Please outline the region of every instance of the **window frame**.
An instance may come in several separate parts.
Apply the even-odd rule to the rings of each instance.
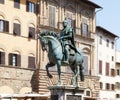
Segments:
[[[20,9],[20,0],[14,0],[14,8]]]
[[[19,23],[13,23],[13,35],[15,35],[20,36],[21,34],[21,24]]]
[[[1,25],[1,23],[0,26],[1,28],[2,27],[2,30],[0,30],[0,32],[9,32],[9,21],[1,19],[0,18],[0,23],[2,22],[2,26]]]
[[[36,4],[35,3],[28,0],[26,0],[26,10],[27,12],[36,13]]]
[[[9,53],[9,65],[14,66],[21,66],[21,55],[14,53]],[[14,57],[15,57],[15,58],[14,59]],[[13,62],[13,60],[14,60],[14,61]]]

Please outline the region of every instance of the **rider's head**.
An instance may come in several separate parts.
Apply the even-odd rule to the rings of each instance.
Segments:
[[[66,20],[64,20],[63,23],[63,27],[66,27],[68,25],[68,21]]]

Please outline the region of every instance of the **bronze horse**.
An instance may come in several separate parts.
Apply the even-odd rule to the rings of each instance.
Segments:
[[[62,48],[61,43],[58,38],[59,38],[57,34],[58,33],[55,33],[50,31],[47,31],[43,32],[38,35],[38,39],[40,39],[41,47],[42,45],[42,49],[44,52],[47,48],[46,47],[47,44],[48,48],[48,57],[49,61],[47,65],[46,66],[47,75],[51,78],[52,78],[52,76],[49,72],[48,68],[53,66],[57,64],[58,78],[57,86],[58,84],[58,86],[61,85],[61,65],[64,66],[65,66],[62,61],[63,61],[63,57],[64,55],[62,51]],[[79,52],[76,52],[73,50],[70,51],[69,61],[69,65],[66,65],[68,66],[70,66],[71,70],[74,72],[74,76],[72,80],[73,87],[74,86],[78,87],[76,86],[78,85],[77,82],[78,84],[77,80],[79,74],[80,76],[81,81],[84,81],[84,73],[83,60],[83,56],[82,52],[78,49],[76,50]]]

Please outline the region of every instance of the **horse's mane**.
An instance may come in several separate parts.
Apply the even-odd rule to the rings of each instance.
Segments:
[[[59,39],[59,37],[58,33],[56,33],[52,31],[44,31],[39,35],[44,36],[52,36],[57,39]]]

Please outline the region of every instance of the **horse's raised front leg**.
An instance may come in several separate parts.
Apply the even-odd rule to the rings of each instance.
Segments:
[[[58,77],[58,79],[57,86],[61,85],[61,60],[58,60],[57,63]]]
[[[47,68],[52,67],[56,64],[50,63],[49,62],[46,66],[47,77],[48,76],[50,78],[52,78],[52,76],[49,72],[49,69]]]

